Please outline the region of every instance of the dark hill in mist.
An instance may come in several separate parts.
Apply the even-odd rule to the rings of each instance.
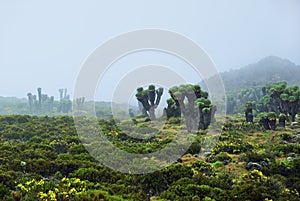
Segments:
[[[242,68],[221,73],[222,78],[225,86],[226,91],[239,91],[246,88],[253,86],[262,85],[269,82],[276,82],[284,80],[287,81],[288,85],[300,85],[300,66],[293,63],[291,61],[274,56],[270,56],[262,59],[256,63],[250,64]]]

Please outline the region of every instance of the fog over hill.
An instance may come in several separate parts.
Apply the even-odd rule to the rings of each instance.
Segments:
[[[288,85],[296,85],[300,86],[300,66],[295,64],[289,60],[280,58],[275,56],[266,57],[255,63],[247,65],[238,69],[228,71],[220,73],[222,79],[227,93],[237,93],[244,89],[254,86],[259,86],[267,83],[281,81],[286,80]],[[28,113],[29,108],[27,99],[12,98],[6,97],[0,97],[0,114],[24,114]],[[111,102],[97,102],[98,110],[105,114],[110,114]],[[212,77],[207,82],[210,88],[215,87],[219,88],[220,86],[214,86],[214,79],[217,77]],[[123,104],[124,105],[114,105],[118,110],[121,108],[128,110],[128,106]],[[205,89],[206,83],[200,82],[201,86]],[[162,107],[165,107],[165,101],[162,105]],[[131,107],[135,107],[132,104]],[[165,93],[167,94],[167,90]],[[216,97],[212,97],[213,99]]]
[[[226,91],[238,91],[247,87],[260,85],[264,84],[268,82],[275,82],[285,80],[290,85],[300,85],[300,78],[299,80],[300,72],[300,66],[295,64],[289,60],[280,58],[275,56],[269,56],[262,59],[256,63],[250,64],[239,69],[227,71],[220,74],[223,80],[225,87]]]

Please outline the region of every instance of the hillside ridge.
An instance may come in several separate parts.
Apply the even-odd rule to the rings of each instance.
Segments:
[[[235,91],[240,90],[246,88],[250,86],[254,86],[261,85],[267,82],[276,82],[286,80],[289,85],[300,85],[300,81],[298,78],[300,74],[300,66],[294,63],[287,59],[283,59],[279,57],[275,56],[269,56],[262,59],[255,63],[249,64],[245,66],[238,69],[226,71],[220,74],[223,80],[225,87],[226,91]]]

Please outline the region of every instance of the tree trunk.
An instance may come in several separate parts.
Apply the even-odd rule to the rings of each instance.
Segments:
[[[266,130],[270,130],[269,123],[268,124],[268,119],[267,118],[263,118],[259,120],[261,121],[259,122],[261,126],[263,126]]]
[[[269,126],[271,130],[275,130],[276,128],[276,118],[271,118],[273,119],[269,119]]]
[[[286,122],[285,123],[286,119],[287,118],[279,118],[279,127],[283,127],[284,129]]]
[[[153,105],[151,108],[150,106],[149,113],[149,114],[151,121],[155,121],[156,119],[155,112],[155,108]]]

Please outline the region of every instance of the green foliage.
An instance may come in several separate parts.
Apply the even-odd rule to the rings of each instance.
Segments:
[[[211,102],[208,98],[209,93],[200,89],[202,88],[198,85],[185,84],[187,85],[182,85],[169,88],[169,93],[174,102],[167,100],[168,106],[165,110],[168,119],[171,117],[180,117],[177,111],[181,114],[182,113],[185,119],[187,129],[189,133],[193,130],[206,130],[213,120],[215,121],[216,106],[211,104]],[[197,123],[195,120],[199,114],[199,119]],[[173,110],[174,106],[177,110]]]
[[[3,199],[7,194],[8,196],[10,192],[8,187],[7,186],[0,183],[0,199],[3,200]]]
[[[274,159],[275,156],[269,153],[259,153],[255,151],[251,150],[253,151],[249,151],[240,156],[240,159],[246,162],[257,162],[257,163],[261,162],[265,161],[263,162],[268,162],[270,160]]]
[[[274,112],[269,112],[268,114],[267,112],[267,117],[270,118],[276,118],[276,113]]]
[[[217,168],[218,167],[224,166],[222,165],[224,164],[220,161],[217,161],[213,163],[213,166]]]
[[[101,165],[86,151],[78,138],[72,118],[67,116],[53,117],[21,116],[6,116],[0,118],[0,200],[49,200],[53,199],[62,200],[146,200],[154,199],[159,200],[289,200],[298,200],[300,190],[300,162],[299,158],[300,148],[295,134],[287,130],[280,133],[275,133],[272,143],[268,142],[272,136],[268,133],[264,133],[256,123],[251,126],[234,119],[230,119],[224,124],[219,142],[210,151],[210,155],[206,161],[197,157],[201,149],[203,138],[207,137],[205,130],[195,136],[195,141],[187,152],[191,156],[189,160],[176,163],[158,171],[142,175],[133,175],[120,173]],[[171,118],[161,131],[149,122],[140,123],[131,127],[133,132],[154,136],[151,140],[146,139],[136,139],[126,135],[116,124],[115,120],[99,119],[99,125],[108,139],[121,149],[134,153],[147,153],[159,150],[166,146],[170,143],[177,132],[179,118]],[[250,162],[265,163],[260,170],[246,170],[244,164]],[[129,123],[124,121],[117,123],[125,126]],[[257,136],[265,141],[256,140]],[[279,143],[283,140],[288,143]]]
[[[280,113],[279,116],[279,118],[286,118],[286,115],[282,113]]]
[[[300,95],[299,86],[291,86],[287,87],[287,82],[283,81],[278,82],[270,83],[258,86],[250,87],[239,92],[229,93],[227,97],[228,103],[227,102],[228,108],[228,113],[241,112],[242,110],[242,106],[244,105],[249,108],[251,103],[256,102],[257,104],[253,106],[254,111],[261,112],[274,112],[278,115],[281,113],[288,115],[294,120],[295,115],[299,110],[300,106],[299,93]]]
[[[261,112],[260,114],[259,112],[258,118],[262,119],[263,118],[267,118],[267,114],[263,112]]]
[[[175,164],[170,166],[159,171],[153,173],[149,173],[141,176],[140,181],[143,185],[146,191],[150,191],[151,192],[155,195],[157,195],[164,191],[172,184],[178,180],[182,178],[191,178],[193,174],[192,170],[188,167],[180,164]]]
[[[247,101],[245,105],[248,109],[249,108],[251,107],[252,109],[253,103],[251,101]]]
[[[155,110],[159,104],[163,93],[163,88],[161,88],[161,87],[156,90],[154,85],[150,85],[149,84],[148,89],[144,89],[141,87],[137,88],[137,90],[136,97],[139,102],[139,104],[141,104],[140,112],[144,114],[145,116],[149,116],[152,121],[156,120],[155,111]]]
[[[211,164],[204,161],[196,160],[198,161],[196,161],[192,164],[192,168],[197,171],[198,171],[199,174],[210,175],[214,172],[213,167]]]
[[[216,145],[212,150],[213,153],[216,154],[220,153],[221,152],[226,152],[232,154],[237,154],[248,151],[252,149],[253,149],[254,145],[248,142],[244,142],[240,139],[234,139],[236,140],[226,141],[219,141]]]

